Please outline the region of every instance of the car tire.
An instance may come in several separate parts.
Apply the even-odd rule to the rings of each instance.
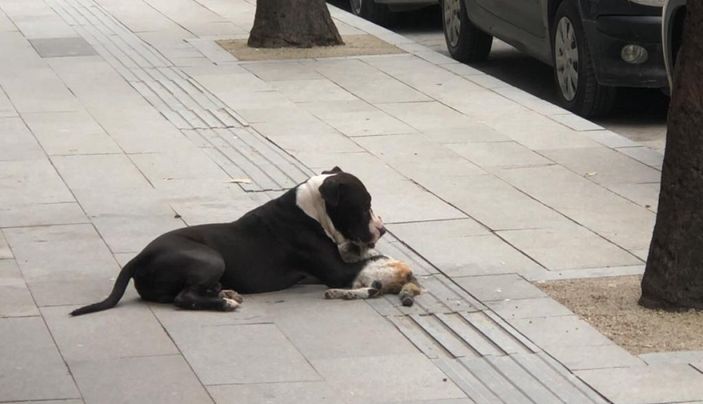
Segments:
[[[478,62],[486,60],[491,50],[493,37],[476,27],[469,19],[464,0],[441,0],[443,27],[444,35],[449,53],[454,59],[463,63],[474,62]]]
[[[353,14],[382,26],[386,26],[390,24],[392,14],[387,5],[378,3],[373,0],[350,0],[349,2],[351,11]]]
[[[565,109],[587,118],[607,115],[613,107],[617,91],[615,87],[603,86],[599,84],[596,77],[593,63],[585,36],[580,14],[576,0],[564,0],[556,11],[551,31],[552,35],[552,54],[554,65],[554,76],[559,102]]]

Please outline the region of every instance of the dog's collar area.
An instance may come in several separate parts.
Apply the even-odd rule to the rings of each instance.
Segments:
[[[325,203],[320,193],[319,189],[326,178],[336,174],[326,174],[312,177],[304,183],[298,186],[296,190],[296,203],[299,208],[310,217],[317,221],[321,226],[326,234],[335,244],[339,245],[347,242],[346,238],[336,229],[331,219],[327,213]]]

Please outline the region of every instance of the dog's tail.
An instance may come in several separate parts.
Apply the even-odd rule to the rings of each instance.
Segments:
[[[116,280],[111,293],[105,300],[76,309],[70,313],[72,316],[76,316],[108,309],[114,307],[123,296],[128,284],[134,273],[136,268],[136,260],[132,260],[126,264],[119,274]]]

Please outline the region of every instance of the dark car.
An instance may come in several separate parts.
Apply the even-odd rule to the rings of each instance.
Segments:
[[[673,69],[679,49],[681,45],[681,40],[683,32],[683,26],[686,13],[686,0],[667,0],[663,10],[662,37],[663,48],[665,61],[670,87],[673,86]]]
[[[663,0],[442,0],[444,32],[450,55],[461,62],[473,62],[485,60],[489,54],[493,36],[540,60],[553,66],[558,98],[563,107],[585,117],[589,117],[608,114],[613,104],[617,87],[636,87],[667,88],[667,81],[661,43],[661,17]]]

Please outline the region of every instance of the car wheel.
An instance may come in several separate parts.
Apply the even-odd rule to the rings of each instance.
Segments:
[[[555,15],[552,30],[552,51],[554,62],[554,74],[559,101],[563,107],[579,115],[586,117],[593,117],[606,115],[612,108],[616,94],[616,87],[601,86],[597,81],[592,60],[586,41],[576,0],[566,0],[559,7]]]
[[[477,28],[469,19],[465,5],[463,0],[442,0],[442,11],[444,35],[449,52],[453,58],[463,63],[484,61],[488,56],[491,49],[493,37]]]
[[[353,14],[380,25],[385,26],[389,24],[391,20],[391,13],[387,5],[378,3],[373,0],[350,0],[350,8]]]

